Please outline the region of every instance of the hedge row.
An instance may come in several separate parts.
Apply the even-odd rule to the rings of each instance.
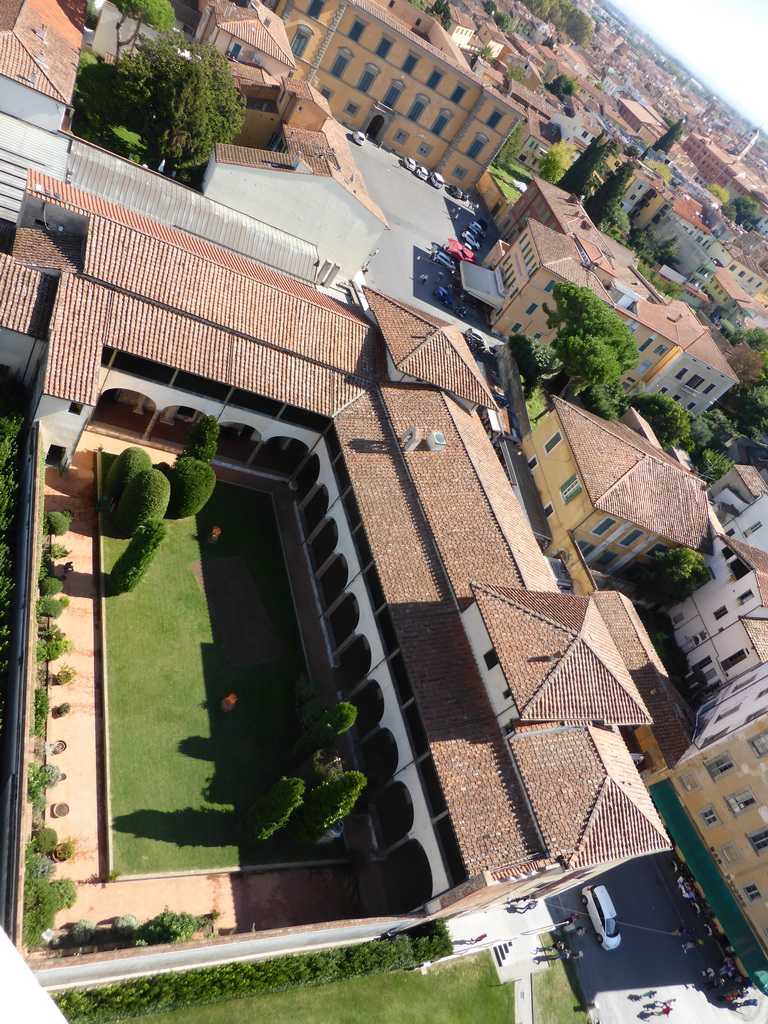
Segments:
[[[13,550],[15,539],[13,527],[18,484],[18,437],[22,426],[25,398],[23,387],[18,382],[4,379],[0,391],[0,539],[0,621],[0,734],[2,730],[4,695],[8,665],[7,652],[10,637],[9,628],[13,583]]]
[[[417,929],[415,934],[408,934],[391,940],[381,939],[363,944],[251,962],[241,962],[181,973],[167,973],[88,990],[72,990],[55,994],[54,999],[71,1024],[95,1024],[153,1013],[331,983],[417,967],[426,961],[437,960],[452,953],[452,945],[443,920]]]

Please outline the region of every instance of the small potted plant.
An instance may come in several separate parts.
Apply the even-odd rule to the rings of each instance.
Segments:
[[[67,685],[74,681],[79,673],[72,666],[66,665],[61,665],[58,670],[55,677],[55,680],[58,685]]]
[[[64,717],[71,712],[71,705],[66,702],[57,706],[53,710],[53,714],[55,718],[59,718]]]
[[[221,528],[217,526],[213,526],[210,531],[207,538],[207,542],[210,544],[215,544],[218,540],[221,534]]]
[[[234,709],[238,699],[235,693],[231,693],[223,699],[220,706],[222,711],[228,712]]]
[[[55,846],[52,852],[53,859],[58,862],[64,862],[70,860],[74,856],[76,849],[75,842],[71,838],[60,842]]]

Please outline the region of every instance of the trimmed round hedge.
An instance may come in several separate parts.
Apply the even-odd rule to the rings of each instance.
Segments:
[[[148,519],[138,525],[128,545],[116,562],[110,574],[110,584],[116,595],[133,590],[149,569],[159,548],[167,534],[167,528],[164,522],[158,519]]]
[[[152,467],[151,458],[145,450],[137,447],[131,447],[123,450],[113,463],[107,477],[105,489],[107,496],[116,500],[120,498],[127,484],[139,473]]]
[[[181,456],[168,474],[171,488],[171,493],[167,514],[169,518],[186,518],[197,514],[205,505],[212,495],[216,482],[216,475],[210,464],[188,456]]]
[[[63,587],[63,583],[62,579],[56,576],[51,575],[42,577],[39,584],[39,590],[41,597],[54,597],[62,591]]]
[[[68,532],[72,518],[72,513],[65,511],[51,511],[45,513],[44,521],[45,525],[45,532],[52,535],[59,536],[63,536]]]
[[[140,472],[131,479],[124,490],[117,509],[116,522],[119,531],[125,536],[131,536],[139,524],[149,519],[163,519],[167,509],[171,490],[169,480],[154,467]]]

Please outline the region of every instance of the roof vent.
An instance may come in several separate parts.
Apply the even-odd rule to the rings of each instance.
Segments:
[[[431,451],[441,451],[449,445],[443,432],[437,430],[433,430],[426,437],[425,442],[427,449]]]
[[[399,439],[402,447],[405,452],[411,452],[417,448],[421,441],[421,431],[415,427],[409,427],[401,436]]]
[[[43,186],[39,183],[34,184],[34,191],[40,193],[42,193],[44,190]]]

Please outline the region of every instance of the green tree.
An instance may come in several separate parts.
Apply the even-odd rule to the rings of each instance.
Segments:
[[[539,169],[539,176],[549,183],[556,184],[572,162],[575,151],[571,144],[560,141],[551,146],[540,162]]]
[[[442,27],[447,29],[451,22],[450,7],[448,0],[435,0],[432,6],[428,9],[428,13],[434,17],[441,23]]]
[[[660,265],[672,266],[679,260],[679,250],[678,245],[674,238],[670,238],[653,245],[653,257],[656,263]]]
[[[75,113],[74,127],[78,135],[95,142],[100,141],[109,131],[111,126],[120,116],[117,98],[117,88],[118,72],[115,64],[108,64],[88,50],[83,50],[80,56],[73,98]]]
[[[768,386],[762,385],[753,388],[745,393],[740,399],[736,414],[739,425],[746,435],[755,440],[759,440],[768,426]]]
[[[291,816],[289,823],[289,830],[296,838],[308,843],[316,843],[334,823],[344,818],[350,813],[367,783],[366,777],[359,772],[350,771],[345,773],[338,779],[329,779],[307,793],[302,804]]]
[[[515,65],[511,64],[507,66],[505,73],[507,77],[519,83],[523,83],[524,79],[524,75],[522,69]]]
[[[747,196],[737,196],[722,207],[723,214],[747,230],[752,230],[760,217],[760,204],[754,199]]]
[[[594,23],[590,17],[578,9],[573,9],[567,16],[565,24],[565,30],[572,40],[579,46],[586,46],[591,42],[594,30]]]
[[[680,602],[690,596],[696,588],[711,579],[708,569],[702,554],[687,547],[662,550],[651,557],[651,561],[638,572],[636,582],[639,590],[646,599],[657,605],[664,606]]]
[[[718,480],[728,472],[733,467],[734,463],[720,452],[707,448],[701,454],[697,462],[697,467],[700,474],[706,481],[713,482]]]
[[[526,395],[530,395],[544,370],[551,363],[551,356],[546,346],[526,334],[518,333],[510,335],[508,342],[508,348],[516,364],[523,383]]]
[[[492,47],[488,44],[479,51],[478,56],[479,58],[489,64],[491,64],[494,62],[493,53]]]
[[[608,174],[601,185],[597,189],[584,203],[584,209],[595,225],[599,227],[604,223],[614,219],[620,210],[622,200],[629,182],[633,175],[635,168],[631,162],[626,162],[615,171]]]
[[[494,21],[504,34],[511,34],[513,27],[513,22],[509,15],[505,12],[497,10],[492,16]]]
[[[578,81],[575,77],[562,74],[561,73],[546,85],[547,90],[554,94],[562,101],[568,96],[575,94],[578,90]]]
[[[609,140],[602,134],[590,142],[586,149],[579,156],[565,173],[558,183],[558,187],[577,196],[587,195],[592,189],[594,176],[604,169],[606,156],[609,151]]]
[[[745,390],[764,378],[766,370],[766,353],[752,348],[745,342],[735,347],[726,357],[729,364],[739,380],[737,390]]]
[[[125,47],[131,45],[136,39],[142,24],[148,25],[161,32],[170,32],[175,22],[175,15],[172,5],[166,0],[113,0],[116,7],[121,12],[121,16],[116,25],[116,60],[120,60],[121,50]],[[121,30],[128,19],[136,21],[136,29],[126,38],[121,40]]]
[[[203,918],[192,915],[186,912],[177,913],[172,911],[166,906],[160,914],[141,925],[135,933],[137,939],[148,945],[189,941],[202,926],[204,922]]]
[[[312,716],[304,733],[297,742],[294,748],[294,754],[300,760],[317,750],[329,747],[354,724],[357,716],[357,710],[356,706],[347,702],[340,702],[329,709],[320,707]]]
[[[244,826],[249,835],[257,841],[264,841],[279,830],[285,827],[291,815],[302,802],[305,784],[301,779],[283,777],[275,783],[268,792],[256,800],[246,814]]]
[[[164,474],[153,467],[134,476],[126,487],[118,505],[115,519],[117,527],[124,536],[132,536],[139,524],[146,520],[164,518],[170,496],[170,483]]]
[[[198,514],[207,503],[213,493],[216,483],[216,475],[212,467],[206,462],[185,455],[179,458],[168,473],[171,491],[167,511],[168,518],[180,519]]]
[[[204,162],[209,157],[216,143],[229,143],[242,126],[245,100],[237,92],[229,63],[224,54],[209,45],[195,45],[184,42],[184,50],[168,38],[159,37],[152,40],[140,39],[136,51],[121,58],[118,67],[120,88],[125,101],[122,121],[128,129],[137,132],[144,142],[146,162],[157,165],[164,158],[169,166]]]
[[[625,372],[637,365],[639,356],[637,346],[633,336],[619,316],[589,289],[568,282],[555,284],[552,292],[557,308],[553,311],[544,304],[548,327],[559,332],[548,347],[560,361],[574,391],[579,391],[589,385],[609,383],[616,380]]]
[[[118,558],[110,574],[110,583],[114,594],[121,594],[133,590],[143,578],[149,569],[159,549],[167,535],[167,527],[161,519],[148,519],[137,526],[128,545]]]
[[[712,184],[707,190],[723,205],[729,202],[730,198],[729,194],[725,188],[717,184]]]
[[[744,343],[757,350],[768,351],[768,332],[761,328],[752,328],[750,329],[741,329],[734,332],[729,339],[732,345],[736,345]]]
[[[116,500],[120,498],[130,480],[141,472],[152,468],[152,462],[148,453],[143,449],[136,447],[131,447],[123,450],[113,462],[107,475],[105,491],[108,496]]]
[[[657,142],[653,145],[653,149],[658,152],[668,153],[672,146],[676,144],[682,136],[684,130],[685,124],[684,120],[680,120],[671,124],[667,130]]]
[[[690,441],[690,433],[691,421],[688,413],[668,395],[656,394],[638,394],[630,398],[629,405],[648,421],[662,447],[677,446],[685,447]]]
[[[220,426],[215,416],[206,415],[191,425],[188,432],[185,446],[181,458],[187,456],[208,463],[212,462],[216,455]]]
[[[626,411],[628,404],[627,396],[618,381],[614,381],[604,384],[598,384],[585,388],[580,394],[581,400],[587,410],[595,415],[607,420],[619,419]]]
[[[691,419],[691,438],[694,444],[694,451],[699,453],[708,447],[721,446],[725,444],[729,438],[738,433],[736,425],[720,409],[712,408]]]
[[[524,127],[524,120],[518,120],[515,124],[507,139],[497,155],[494,162],[498,166],[513,172],[520,149]]]
[[[671,182],[671,169],[667,164],[661,161],[648,160],[647,163],[648,167],[659,177],[668,184]]]

